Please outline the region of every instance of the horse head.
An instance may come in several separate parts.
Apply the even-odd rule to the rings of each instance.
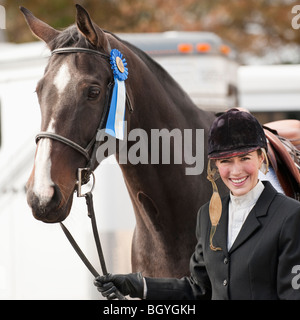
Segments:
[[[77,5],[76,23],[63,31],[59,31],[38,19],[28,10],[24,8],[20,8],[25,17],[27,23],[33,34],[45,42],[51,51],[60,48],[87,48],[85,52],[76,53],[54,54],[50,57],[42,79],[38,83],[36,90],[41,110],[41,131],[71,141],[77,146],[84,148],[95,138],[106,100],[107,87],[113,80],[113,75],[109,61],[109,35],[93,23],[88,13],[81,6]],[[72,205],[74,191],[77,180],[77,169],[86,166],[88,155],[86,156],[68,144],[48,136],[38,140],[33,169],[27,184],[27,200],[35,218],[50,223],[62,221],[68,216]],[[99,54],[89,54],[88,50],[101,53]]]

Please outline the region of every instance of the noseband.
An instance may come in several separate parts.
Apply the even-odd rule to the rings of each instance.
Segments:
[[[88,144],[86,148],[84,148],[75,142],[67,138],[55,133],[47,132],[41,132],[36,135],[36,144],[40,139],[47,138],[58,141],[72,148],[81,154],[86,158],[87,162],[86,167],[78,170],[78,191],[80,190],[82,184],[87,183],[92,172],[96,167],[97,160],[96,159],[96,154],[97,150],[100,145],[101,141],[97,136],[100,131],[104,129],[108,114],[112,91],[114,84],[113,82],[110,82],[107,87],[104,108],[97,131],[95,135],[92,139]],[[67,48],[59,48],[52,51],[51,55],[57,54],[80,53],[85,53],[97,55],[103,58],[109,62],[110,58],[109,55],[92,49],[75,47],[71,47]],[[133,110],[128,94],[126,92],[126,102],[131,113]],[[78,196],[81,196],[81,192],[78,192]]]
[[[79,152],[88,160],[86,161],[90,161],[90,155],[89,153],[94,141],[94,139],[92,139],[92,140],[86,148],[84,148],[79,145],[71,140],[64,137],[60,135],[54,133],[46,132],[40,132],[36,137],[36,142],[37,144],[39,140],[43,138],[50,138],[50,139],[58,141],[67,145]]]

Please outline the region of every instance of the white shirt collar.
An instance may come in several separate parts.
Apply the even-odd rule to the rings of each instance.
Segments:
[[[228,224],[228,233],[227,246],[229,251],[233,244],[240,230],[248,215],[256,203],[264,189],[263,183],[260,180],[255,187],[246,194],[241,196],[235,196],[230,193],[229,209]]]
[[[235,208],[236,206],[240,208],[252,207],[256,202],[260,196],[264,189],[264,187],[263,183],[259,180],[259,181],[254,188],[250,190],[247,194],[240,196],[234,196],[231,192],[230,195],[230,199],[232,203],[232,204]]]

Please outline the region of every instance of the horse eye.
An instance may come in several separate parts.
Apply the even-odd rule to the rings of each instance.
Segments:
[[[89,100],[93,100],[97,98],[98,97],[100,93],[100,89],[97,87],[90,87],[88,93],[88,98]]]

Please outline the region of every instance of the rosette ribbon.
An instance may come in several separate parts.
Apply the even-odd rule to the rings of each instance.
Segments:
[[[125,115],[126,95],[125,79],[126,80],[128,76],[128,72],[127,63],[120,51],[116,49],[112,49],[110,56],[110,62],[114,77],[114,85],[113,90],[109,112],[106,125],[105,132],[119,139],[124,140]]]

